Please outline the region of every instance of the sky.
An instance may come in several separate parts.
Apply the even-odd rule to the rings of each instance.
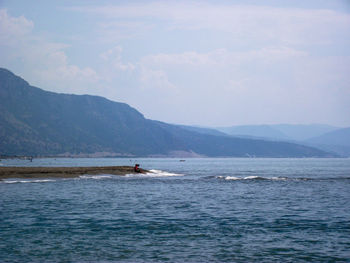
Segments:
[[[343,127],[350,127],[350,0],[308,0],[182,1],[69,1],[62,0],[39,1],[0,0],[0,67],[6,68],[25,79],[32,85],[47,90],[62,93],[99,95],[114,101],[126,103],[140,111],[146,118],[179,124],[217,127],[221,126],[288,123],[293,124],[311,124],[320,123]]]

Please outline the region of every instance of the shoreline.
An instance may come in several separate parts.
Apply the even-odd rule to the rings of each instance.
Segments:
[[[127,174],[137,174],[134,171],[134,167],[130,166],[115,166],[93,167],[18,167],[10,166],[8,167],[0,167],[0,180],[14,178],[23,178],[27,179],[38,178],[74,178],[78,177],[82,175],[90,175],[109,174],[123,176]],[[148,171],[140,168],[141,173],[147,173]]]

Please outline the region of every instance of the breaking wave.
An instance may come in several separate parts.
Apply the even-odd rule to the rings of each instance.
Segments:
[[[53,182],[57,180],[49,179],[24,179],[20,180],[16,179],[6,179],[8,180],[4,180],[0,182],[8,184],[21,183],[40,183]]]
[[[113,178],[113,175],[82,175],[78,177],[81,179],[94,179],[98,180],[105,179]]]
[[[301,181],[326,180],[349,180],[350,178],[350,177],[333,177],[321,178],[313,177],[315,178],[297,177],[273,177],[253,176],[240,177],[232,176],[216,176],[213,178],[224,180],[236,180],[240,181],[245,180],[260,180],[279,181]]]
[[[292,178],[290,178],[284,177],[271,177],[253,176],[240,177],[230,176],[216,176],[217,179],[230,180],[268,180],[281,181],[285,181]],[[297,178],[293,178],[294,179],[299,179]]]
[[[158,170],[152,169],[154,170],[149,170],[149,172],[144,174],[127,174],[126,177],[133,177],[142,178],[165,177],[179,176],[183,176],[183,174],[172,173],[160,170]]]

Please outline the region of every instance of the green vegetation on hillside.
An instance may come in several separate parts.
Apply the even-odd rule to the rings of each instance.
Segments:
[[[178,126],[145,119],[143,115],[128,105],[123,103],[114,102],[99,96],[59,94],[47,91],[31,86],[24,80],[5,69],[0,69],[0,155],[70,155],[98,153],[113,156],[166,156],[188,154],[204,156],[245,156],[268,157],[321,157],[330,156],[326,152],[310,147],[284,142],[273,142],[269,141],[234,138],[227,136],[213,135],[201,133]]]

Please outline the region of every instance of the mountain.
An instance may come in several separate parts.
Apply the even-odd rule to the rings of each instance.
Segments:
[[[177,125],[177,126],[187,130],[203,134],[211,135],[222,136],[227,136],[227,134],[218,130],[217,130],[213,128],[206,128],[194,126],[182,125]]]
[[[340,128],[328,125],[321,124],[299,125],[284,124],[280,124],[278,125],[272,125],[272,127],[278,130],[284,134],[289,138],[296,141],[301,141],[309,139],[313,137],[320,136],[326,133],[339,129]]]
[[[229,135],[243,137],[251,137],[268,139],[277,140],[289,140],[290,138],[284,134],[284,133],[273,127],[269,125],[241,125],[243,126],[222,127],[216,129],[218,130],[225,133]]]
[[[8,154],[39,154],[44,155],[69,153],[73,154],[80,153],[106,152],[123,155],[131,155],[135,154],[146,155],[154,153],[165,153],[174,147],[177,142],[172,140],[167,132],[161,129],[153,123],[147,120],[137,111],[126,104],[113,102],[102,97],[83,95],[84,96],[52,93],[31,86],[26,82],[3,69],[0,72],[0,97],[2,102],[0,106],[0,124],[1,152]]]
[[[178,126],[156,121],[145,119],[143,115],[128,105],[123,103],[114,102],[99,96],[60,94],[50,92],[31,86],[24,80],[5,69],[0,69],[0,155],[68,156],[80,155],[101,156],[227,156],[288,157],[326,157],[331,155],[324,151],[314,148],[291,143],[235,138],[227,136],[205,134]]]
[[[336,131],[329,132],[320,136],[315,137],[308,140],[307,141],[311,143],[325,144],[328,145],[337,145],[341,146],[341,145],[350,147],[350,127],[346,128],[345,128],[334,130]]]
[[[335,130],[322,135],[311,138],[305,141],[310,145],[316,146],[327,151],[335,152],[336,153],[342,156],[349,157],[350,157],[350,127],[346,128],[344,128]]]
[[[233,136],[248,137],[263,138],[273,140],[298,141],[303,141],[309,139],[313,137],[319,136],[328,132],[338,129],[337,127],[326,125],[319,124],[303,125],[281,124],[275,125],[247,125],[241,126],[223,127],[217,128],[217,130]]]
[[[259,139],[278,141],[287,141],[318,148],[328,152],[331,152],[337,155],[346,157],[350,156],[350,146],[347,145],[345,141],[348,137],[344,135],[344,131],[338,133],[339,128],[333,126],[320,124],[303,125],[281,124],[275,125],[253,125],[237,126],[216,128],[218,131],[223,132],[229,135],[242,138]]]

